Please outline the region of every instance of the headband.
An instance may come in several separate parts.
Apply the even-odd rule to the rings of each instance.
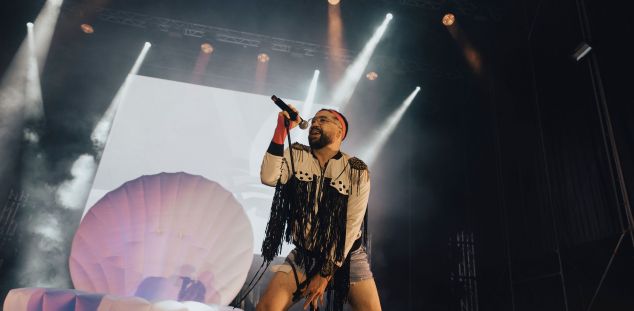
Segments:
[[[346,138],[347,134],[347,121],[343,115],[339,112],[335,110],[331,109],[323,109],[332,113],[333,113],[338,120],[342,126],[343,133],[342,140],[343,140]]]

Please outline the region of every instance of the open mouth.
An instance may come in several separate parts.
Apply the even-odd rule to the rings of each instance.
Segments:
[[[321,134],[321,130],[314,128],[310,130],[309,135],[314,135]]]

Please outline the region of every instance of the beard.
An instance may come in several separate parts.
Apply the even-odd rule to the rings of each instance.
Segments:
[[[313,149],[320,149],[332,143],[332,138],[328,135],[324,133],[320,130],[319,133],[320,134],[318,138],[311,138],[310,134],[308,139],[310,147]]]

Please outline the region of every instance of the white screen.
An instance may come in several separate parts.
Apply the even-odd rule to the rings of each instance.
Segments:
[[[269,145],[276,123],[278,109],[268,96],[258,95],[140,76],[133,76],[127,92],[118,109],[89,196],[84,214],[91,207],[106,193],[117,188],[125,182],[142,176],[166,172],[184,172],[205,177],[220,184],[233,193],[244,208],[252,224],[254,235],[254,250],[259,254],[269,214],[274,188],[262,185],[259,176],[261,160]],[[297,128],[292,131],[292,138],[305,143],[307,133]],[[293,100],[284,100],[300,108],[303,103]],[[281,255],[285,256],[293,247],[286,245]],[[313,111],[324,106],[315,105]]]

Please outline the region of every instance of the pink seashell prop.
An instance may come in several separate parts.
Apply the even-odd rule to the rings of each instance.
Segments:
[[[253,235],[250,223],[242,207],[230,192],[217,183],[198,176],[182,173],[163,173],[137,178],[108,193],[89,210],[83,219],[74,237],[69,263],[71,276],[76,290],[122,296],[136,296],[155,302],[164,300],[197,301],[202,303],[227,305],[237,294],[245,280],[253,258]]]

